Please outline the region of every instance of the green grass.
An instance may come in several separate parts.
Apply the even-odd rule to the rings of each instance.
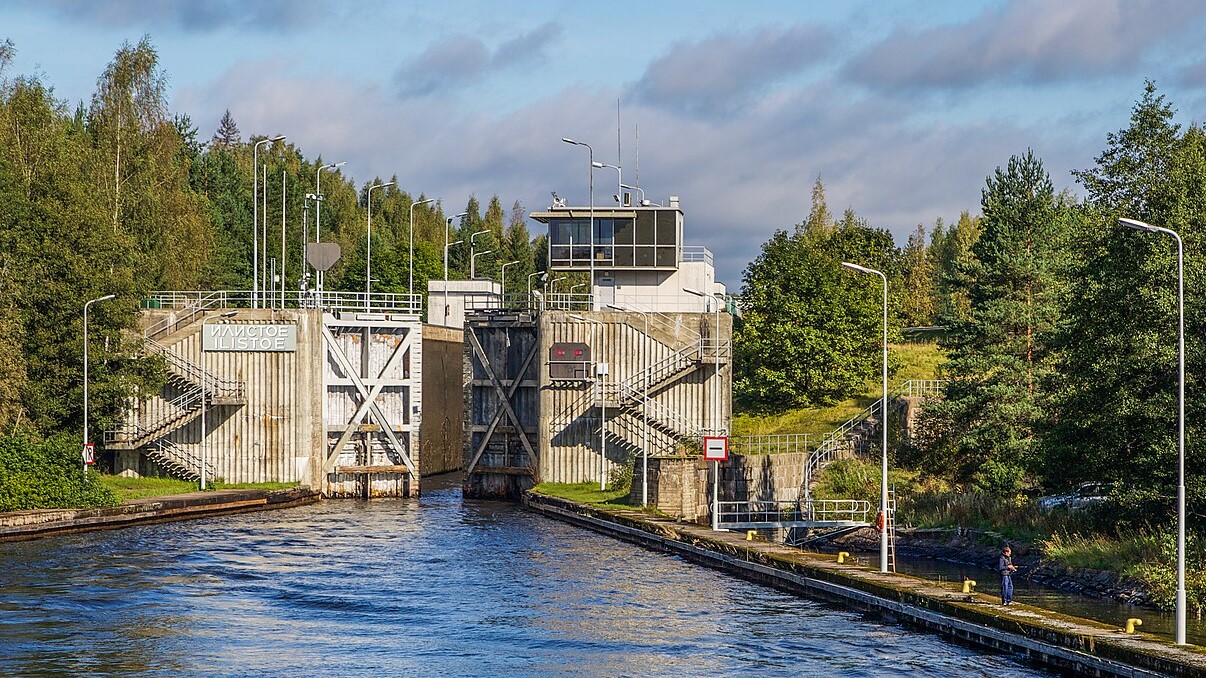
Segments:
[[[877,379],[867,382],[862,393],[851,398],[825,407],[803,408],[772,415],[756,415],[748,413],[734,413],[731,435],[738,436],[767,435],[792,433],[827,434],[867,408],[881,395],[880,383]],[[938,367],[944,359],[943,353],[935,342],[906,342],[889,345],[889,357],[897,366],[896,374],[889,380],[889,391],[897,389],[909,380],[928,380],[938,378]]]
[[[623,489],[600,491],[597,483],[590,482],[569,484],[565,483],[550,483],[546,482],[533,487],[534,492],[569,500],[575,502],[613,508],[628,509],[634,508],[628,502],[628,489]]]
[[[197,483],[169,478],[133,478],[109,475],[103,475],[98,477],[101,485],[115,494],[122,503],[134,500],[194,492],[198,491],[199,487]],[[250,483],[230,484],[218,481],[207,485],[207,489],[252,489],[275,490],[296,487],[298,483]]]

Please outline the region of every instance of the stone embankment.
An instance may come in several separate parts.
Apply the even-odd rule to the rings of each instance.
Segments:
[[[51,509],[0,513],[0,542],[32,539],[52,534],[119,528],[133,525],[183,520],[235,513],[292,507],[317,502],[321,498],[318,491],[302,488],[283,490],[220,490],[135,500],[112,507],[88,509]]]
[[[897,554],[903,557],[924,558],[994,569],[1002,546],[1009,543],[1014,552],[1014,561],[1022,577],[1062,590],[1139,606],[1152,606],[1150,593],[1141,582],[1107,571],[1070,568],[1044,559],[1040,550],[1027,543],[1014,541],[994,532],[964,528],[902,528],[897,533]],[[854,550],[879,552],[879,534],[870,527],[836,538],[827,546],[812,545],[822,551]]]
[[[1189,676],[1206,678],[1206,648],[1174,645],[1164,638],[1144,633],[1128,634],[1109,624],[1068,616],[1020,603],[1004,608],[992,596],[964,592],[955,584],[929,581],[905,575],[883,573],[826,555],[805,553],[797,549],[731,532],[716,532],[702,526],[630,510],[606,510],[532,492],[525,495],[525,505],[544,515],[724,571],[744,578],[812,598],[835,602],[986,648],[1016,653],[1056,669],[1091,676]]]

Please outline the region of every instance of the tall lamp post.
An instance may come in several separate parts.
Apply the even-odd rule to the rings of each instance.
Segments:
[[[506,278],[505,271],[508,266],[518,265],[521,262],[517,260],[504,263],[500,268],[501,280],[500,284],[501,288],[501,293],[505,298],[505,280]]]
[[[475,262],[477,257],[483,256],[491,254],[495,251],[491,250],[487,250],[485,251],[471,254],[471,279],[476,279],[475,272]]]
[[[209,404],[205,391],[205,385],[203,380],[202,387],[201,427],[200,464],[199,474],[200,478],[200,490],[204,491],[206,487],[206,461],[208,441],[207,418],[207,412]],[[206,317],[201,320],[201,336],[202,340],[201,353],[201,364],[202,380],[207,376],[206,367],[205,327],[210,318]],[[237,311],[231,310],[219,314],[216,318],[230,318],[237,314]]]
[[[372,190],[395,185],[396,181],[390,181],[382,184],[370,185],[367,191],[367,221],[366,244],[366,291],[365,308],[366,312],[370,310],[371,284],[371,224],[372,202]]]
[[[709,308],[713,309],[715,320],[715,330],[713,340],[715,346],[713,388],[712,400],[713,404],[713,435],[725,433],[720,408],[720,369],[719,358],[720,336],[720,315],[719,306],[714,296],[689,288],[682,288],[684,292],[705,298],[705,313]],[[712,510],[712,527],[713,531],[719,531],[719,462],[715,461],[714,467],[713,505]],[[705,348],[701,344],[701,351]]]
[[[648,420],[649,388],[650,384],[648,379],[645,380],[642,404],[643,416],[642,443],[642,506],[648,506],[648,463],[649,429]],[[644,341],[645,369],[649,369],[651,362],[649,358],[650,343],[649,332],[650,317],[648,312],[632,309],[628,309],[608,303],[607,307],[617,311],[638,313],[643,316],[645,328]]]
[[[449,269],[448,256],[449,250],[452,245],[459,244],[464,240],[459,240],[453,243],[449,243],[449,232],[453,219],[460,218],[467,216],[468,212],[463,212],[446,219],[444,258],[444,279],[447,284],[449,276],[448,269]]]
[[[476,279],[474,264],[475,258],[474,254],[476,237],[490,232],[489,228],[470,234],[470,241],[471,263],[470,280]]]
[[[413,256],[414,250],[413,246],[414,216],[414,208],[418,205],[435,202],[435,198],[430,198],[411,203],[409,211],[409,257],[408,265],[409,269],[408,284],[408,294],[414,294],[413,287]]]
[[[842,262],[841,266],[851,270],[881,277],[883,289],[882,383],[881,420],[882,441],[881,496],[881,511],[884,518],[884,526],[881,533],[880,548],[880,573],[888,573],[888,532],[890,528],[890,519],[888,511],[888,456],[887,435],[888,423],[887,354],[887,313],[888,285],[885,273],[848,262]]]
[[[321,204],[325,198],[321,191],[321,175],[324,170],[329,170],[338,168],[346,164],[346,160],[340,162],[328,164],[318,167],[316,171],[316,194],[317,196],[315,208],[315,243],[321,243],[321,228],[320,224],[321,208]],[[317,271],[316,278],[316,288],[320,298],[323,287],[325,276],[324,271]]]
[[[532,280],[534,277],[541,276],[546,273],[538,271],[533,273],[532,273],[527,276],[527,289],[529,299],[532,295]]]
[[[620,166],[599,162],[592,162],[592,166],[596,168],[609,168],[616,169],[618,174],[618,192],[616,197],[622,207],[623,203],[623,194],[622,169]]]
[[[260,140],[253,145],[253,260],[253,282],[251,303],[253,308],[258,308],[259,288],[259,270],[260,266],[259,257],[259,231],[260,227],[259,214],[259,202],[258,179],[259,172],[258,157],[258,150],[261,145],[286,139],[286,135],[277,135],[277,136]]]
[[[1175,239],[1177,247],[1178,283],[1178,360],[1179,364],[1178,395],[1179,408],[1178,417],[1178,526],[1177,549],[1177,585],[1175,603],[1175,644],[1186,645],[1186,499],[1185,476],[1185,365],[1184,320],[1184,271],[1183,242],[1178,233],[1170,229],[1154,226],[1136,219],[1122,218],[1118,222],[1126,227],[1147,232],[1168,235]]]
[[[115,299],[116,294],[109,294],[104,296],[87,301],[83,308],[83,438],[84,446],[81,451],[81,455],[83,470],[86,477],[87,467],[87,459],[83,456],[89,442],[89,363],[88,352],[89,348],[88,337],[88,311],[91,304]]]
[[[593,148],[588,144],[568,138],[561,138],[564,143],[585,147],[588,151],[588,184],[590,207],[589,218],[590,240],[590,260],[589,264],[590,290],[593,298],[593,290],[595,278],[595,236],[594,213],[593,178],[594,163],[593,158]],[[572,258],[572,242],[571,244],[571,260]],[[593,302],[591,306],[593,311]]]

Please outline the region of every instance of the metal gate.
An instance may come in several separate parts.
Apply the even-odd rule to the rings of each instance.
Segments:
[[[323,413],[326,450],[323,466],[324,494],[333,497],[419,496],[419,479],[417,461],[421,398],[421,322],[416,319],[394,320],[383,314],[346,314],[325,314],[322,331],[325,348]]]
[[[469,497],[517,498],[538,481],[539,379],[540,373],[538,324],[532,314],[513,313],[481,313],[470,316],[465,327],[467,383],[464,493]]]

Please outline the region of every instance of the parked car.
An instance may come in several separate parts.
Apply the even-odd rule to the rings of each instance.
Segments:
[[[1074,491],[1062,494],[1046,496],[1038,499],[1038,508],[1046,510],[1063,507],[1073,509],[1080,509],[1099,504],[1107,500],[1114,484],[1110,482],[1096,481],[1088,481],[1080,484]]]

